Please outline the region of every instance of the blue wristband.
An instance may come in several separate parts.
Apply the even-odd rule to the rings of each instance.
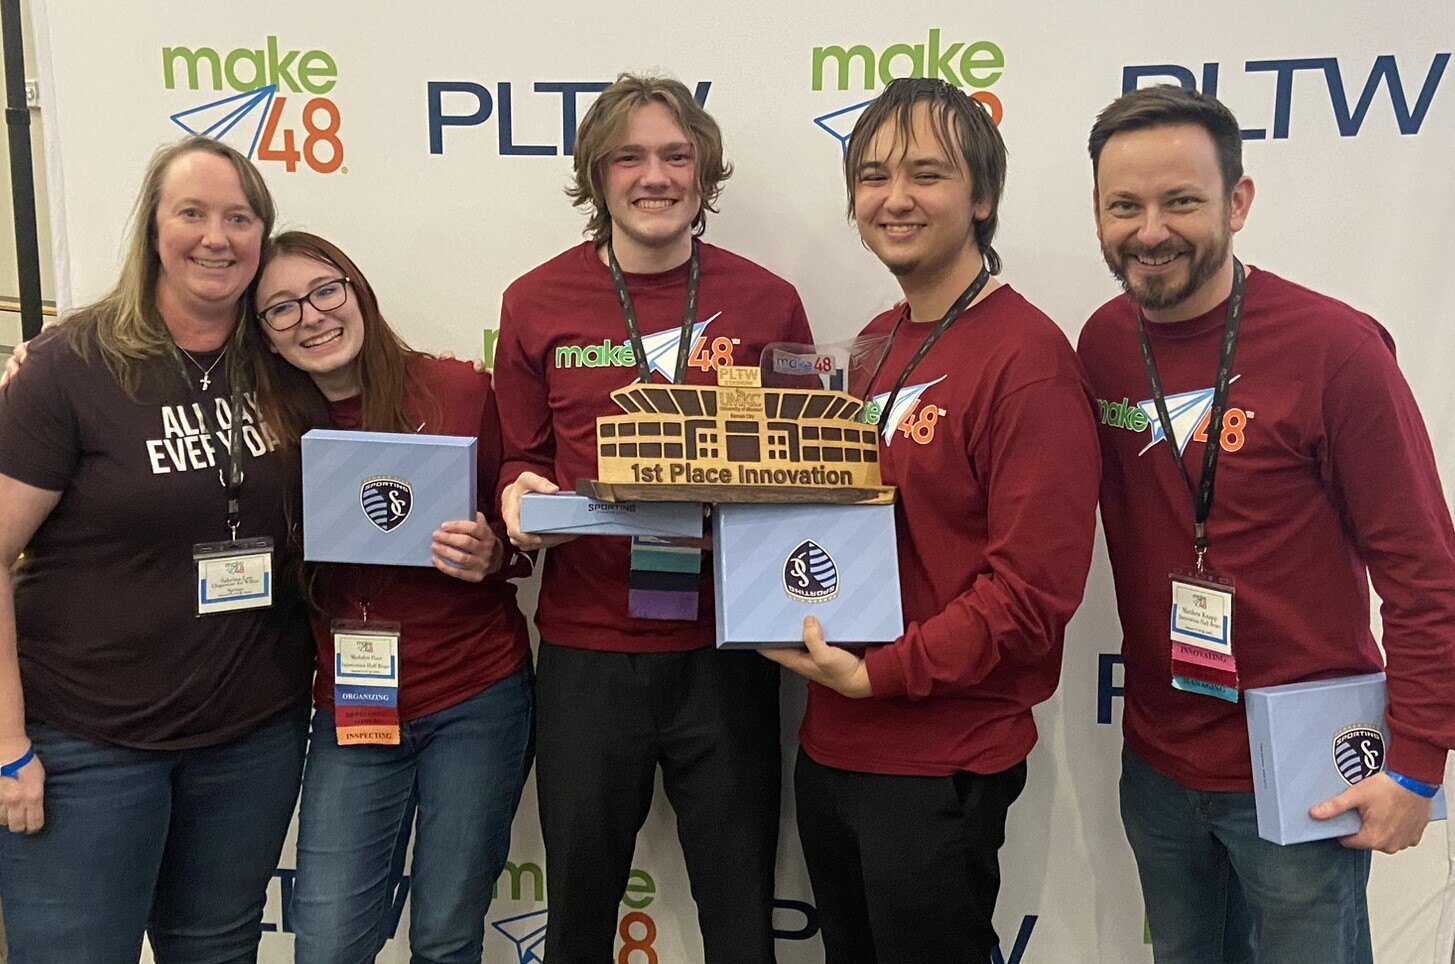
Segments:
[[[33,744],[23,755],[13,762],[0,766],[0,778],[18,779],[18,772],[35,757]]]
[[[1433,798],[1439,790],[1439,786],[1424,783],[1390,770],[1385,770],[1386,775],[1398,785],[1424,798]]]

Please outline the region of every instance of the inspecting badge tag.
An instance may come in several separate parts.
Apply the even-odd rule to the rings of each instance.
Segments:
[[[272,603],[272,573],[273,539],[266,537],[193,545],[193,555],[197,568],[197,615],[267,607]]]
[[[1230,580],[1223,579],[1204,571],[1201,575],[1179,572],[1171,573],[1171,608],[1170,625],[1172,684],[1177,689],[1209,695],[1232,702],[1239,701],[1239,677],[1232,644],[1234,587]]]
[[[335,680],[334,695],[337,745],[370,744],[397,745],[400,741],[398,705],[400,624],[393,622],[337,620],[332,623]]]

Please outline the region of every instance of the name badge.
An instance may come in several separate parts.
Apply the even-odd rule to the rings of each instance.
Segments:
[[[268,607],[272,603],[273,539],[267,537],[199,544],[192,548],[197,571],[197,612],[199,616],[207,614]]]
[[[396,623],[335,620],[332,625],[335,682],[334,691],[336,737],[339,746],[364,744],[398,745],[400,741],[400,722],[398,708],[400,624]]]
[[[1170,627],[1172,684],[1175,689],[1211,696],[1236,703],[1239,699],[1239,677],[1233,647],[1233,617],[1235,589],[1231,581],[1205,571],[1202,575],[1176,572],[1171,574],[1171,606]]]

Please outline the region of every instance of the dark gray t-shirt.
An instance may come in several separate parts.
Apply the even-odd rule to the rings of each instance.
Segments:
[[[159,379],[169,386],[150,401],[130,400],[100,358],[82,360],[61,330],[50,330],[33,341],[28,363],[0,396],[0,473],[32,486],[62,493],[60,501],[34,535],[14,581],[20,667],[27,717],[89,740],[145,749],[177,749],[217,744],[239,737],[272,715],[308,700],[313,649],[293,580],[286,571],[288,470],[251,397],[239,415],[246,451],[239,537],[271,536],[276,544],[272,607],[199,616],[193,545],[227,539],[226,495],[217,471],[226,461],[222,443],[212,440],[201,414],[205,405],[224,438],[232,423],[226,359],[211,370],[208,390],[198,388],[199,372]],[[195,354],[202,367],[210,366],[219,353]]]

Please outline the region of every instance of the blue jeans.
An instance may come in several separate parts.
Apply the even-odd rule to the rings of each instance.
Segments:
[[[0,904],[4,912],[11,964],[135,964],[145,930],[158,962],[252,962],[256,957],[267,885],[273,876],[297,797],[306,739],[306,706],[273,718],[245,736],[219,746],[177,751],[139,750],[96,744],[37,723],[26,729],[45,768],[45,829],[34,837],[0,832]]]
[[[1281,846],[1259,838],[1253,793],[1192,791],[1157,772],[1125,748],[1119,793],[1123,823],[1138,866],[1157,964],[1217,964],[1255,961],[1259,964],[1373,964],[1366,898],[1370,852],[1345,848],[1333,839]]]
[[[484,919],[494,884],[508,856],[510,828],[532,760],[532,673],[528,666],[459,704],[400,725],[400,745],[337,745],[334,712],[323,708],[316,710],[304,778],[297,847],[298,868],[291,909],[297,964],[356,964],[372,962],[394,929],[393,898],[401,879],[412,826],[418,823],[409,886],[411,898],[409,944],[415,964],[479,963],[482,953]]]

